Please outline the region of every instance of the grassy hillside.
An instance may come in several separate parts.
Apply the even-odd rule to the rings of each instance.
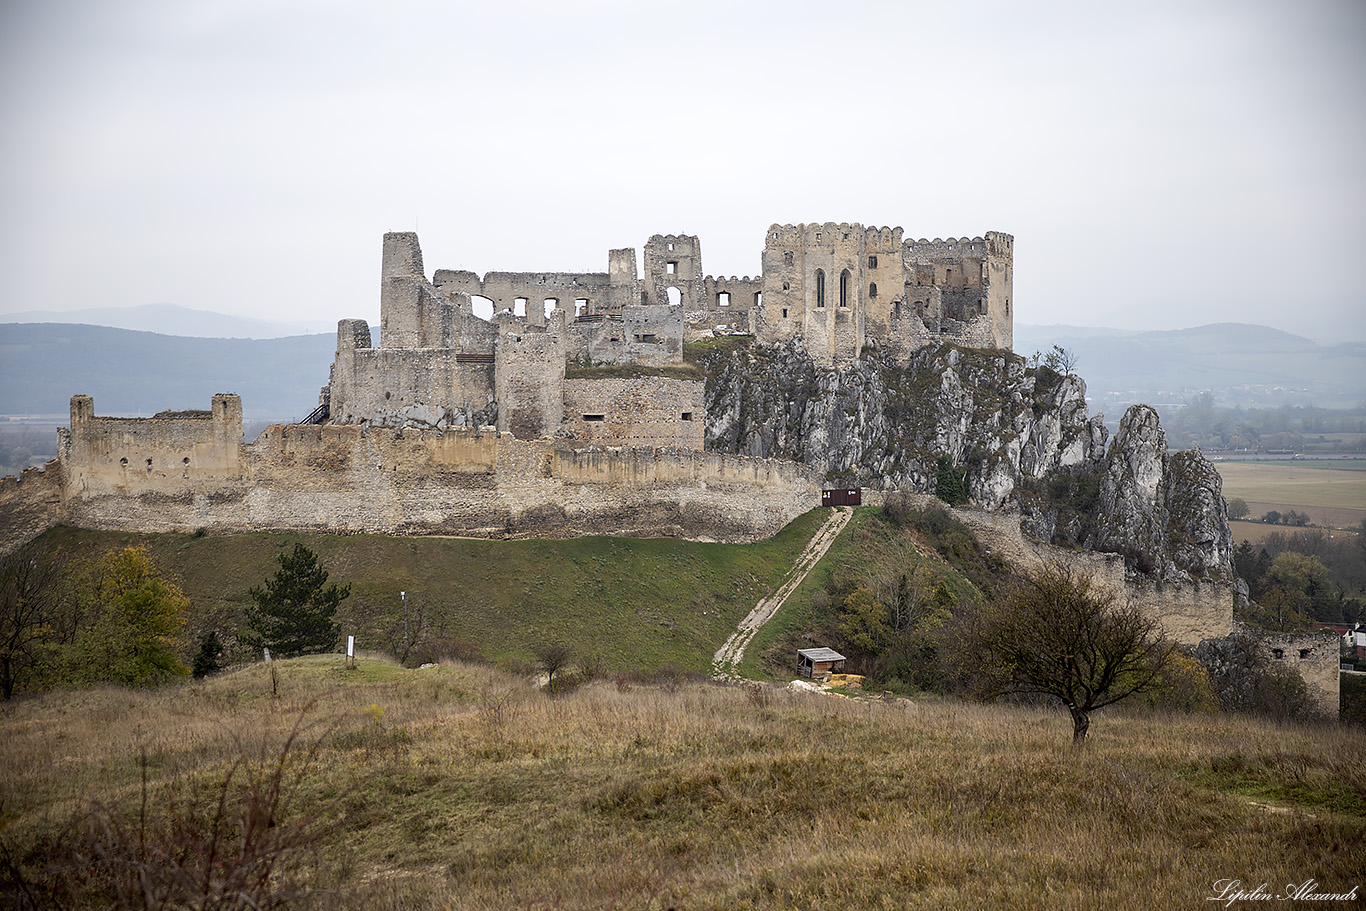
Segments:
[[[537,647],[561,640],[572,648],[576,663],[593,658],[609,671],[671,666],[705,672],[714,652],[756,602],[776,588],[827,513],[813,509],[770,540],[748,545],[711,544],[670,539],[601,538],[507,541],[447,538],[399,538],[374,535],[336,536],[254,534],[216,537],[173,534],[145,535],[54,529],[42,540],[77,555],[93,556],[125,544],[145,545],[162,571],[177,579],[192,602],[186,645],[211,628],[230,638],[240,624],[251,586],[259,585],[277,569],[276,556],[298,540],[316,552],[333,580],[352,583],[352,595],[338,610],[344,633],[354,633],[360,646],[397,652],[402,640],[404,605],[399,593],[406,590],[412,636],[471,644],[490,659],[530,660]]]
[[[459,664],[413,671],[368,658],[349,671],[337,656],[276,663],[275,688],[264,665],[163,692],[97,691],[55,694],[7,706],[0,718],[0,903],[19,907],[22,894],[44,907],[110,907],[124,885],[223,884],[255,862],[271,861],[275,878],[251,891],[258,904],[289,884],[328,892],[298,907],[392,909],[720,909],[1009,907],[1063,909],[1204,907],[1219,879],[1271,886],[1315,880],[1321,893],[1366,887],[1366,737],[1360,730],[1278,726],[1237,718],[1167,716],[1106,710],[1085,751],[1073,751],[1065,712],[944,702],[879,701],[709,685],[660,688],[600,682],[554,698],[496,670]],[[277,763],[284,740],[303,717],[288,763]]]

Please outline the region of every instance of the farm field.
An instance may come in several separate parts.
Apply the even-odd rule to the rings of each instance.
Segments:
[[[1326,460],[1277,462],[1220,462],[1214,463],[1223,480],[1223,494],[1228,499],[1239,497],[1248,503],[1251,517],[1258,517],[1270,510],[1285,512],[1291,509],[1309,514],[1314,524],[1337,529],[1357,528],[1366,517],[1366,469],[1341,468],[1342,463]],[[1240,534],[1249,523],[1236,523],[1234,539],[1260,540],[1250,534],[1244,536]],[[1274,527],[1263,526],[1269,533]]]

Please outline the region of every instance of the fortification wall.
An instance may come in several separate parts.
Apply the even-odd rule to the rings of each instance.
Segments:
[[[60,468],[44,485],[63,488],[61,520],[84,527],[118,530],[187,531],[204,528],[227,532],[259,530],[538,537],[591,534],[673,535],[727,541],[753,541],[770,535],[819,501],[819,476],[802,465],[676,449],[577,449],[547,440],[518,440],[510,434],[476,430],[438,431],[330,425],[275,425],[249,445],[238,438],[232,456],[238,467],[236,475],[197,473],[171,479],[143,471],[123,472],[113,451],[77,445],[64,450]],[[18,493],[30,478],[14,483],[10,501],[37,503],[36,519],[26,519],[22,510],[6,511],[7,523],[45,522],[42,492]],[[57,480],[74,476],[104,481],[77,488]],[[143,426],[138,442],[155,445],[155,432]],[[152,449],[180,452],[169,443]]]
[[[565,355],[585,364],[638,364],[650,366],[662,366],[682,363],[683,313],[681,307],[625,306],[616,315],[597,315],[580,318],[569,324]]]
[[[579,445],[645,447],[672,447],[699,451],[703,449],[705,418],[705,382],[658,377],[641,377],[629,379],[565,379],[564,384],[564,420],[561,432],[569,435]]]
[[[60,521],[63,489],[63,472],[59,460],[51,460],[41,468],[24,468],[19,475],[0,478],[0,556],[10,553]]]
[[[548,303],[572,316],[610,311],[609,303],[617,296],[610,273],[516,272],[489,271],[481,280],[476,273],[463,270],[437,270],[432,283],[445,294],[480,295],[492,301],[495,313],[505,310],[524,318],[532,325],[545,325]]]
[[[956,508],[953,513],[972,528],[990,549],[1022,567],[1038,568],[1050,563],[1060,563],[1088,573],[1094,578],[1099,588],[1114,595],[1118,602],[1135,608],[1158,623],[1166,636],[1177,643],[1194,646],[1204,639],[1226,637],[1232,628],[1234,592],[1231,585],[1211,582],[1194,582],[1182,584],[1137,581],[1127,578],[1123,558],[1118,555],[1064,550],[1026,538],[1019,526],[1019,514],[1011,511],[989,512]],[[921,496],[924,503],[937,502],[933,497]]]
[[[1305,681],[1308,693],[1323,714],[1336,717],[1340,710],[1340,637],[1332,631],[1321,631],[1293,634],[1268,633],[1258,630],[1252,632],[1264,657],[1271,663],[1288,667],[1298,672]]]

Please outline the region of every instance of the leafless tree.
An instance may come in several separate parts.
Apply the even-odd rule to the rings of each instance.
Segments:
[[[53,618],[60,595],[59,590],[62,579],[61,561],[40,543],[31,542],[0,560],[0,694],[7,700],[28,681],[37,669],[44,643],[53,636]]]

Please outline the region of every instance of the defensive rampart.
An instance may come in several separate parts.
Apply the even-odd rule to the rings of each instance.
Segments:
[[[215,396],[213,412],[174,413],[151,419],[98,418],[88,397],[73,398],[73,425],[59,455],[61,506],[53,519],[88,528],[151,531],[189,531],[202,528],[225,532],[263,530],[343,533],[442,534],[493,537],[548,537],[599,534],[682,537],[737,542],[766,538],[819,502],[820,478],[811,469],[792,463],[669,448],[578,448],[551,440],[521,440],[492,428],[435,430],[348,425],[275,425],[250,444],[243,444],[240,403],[236,396]]]

